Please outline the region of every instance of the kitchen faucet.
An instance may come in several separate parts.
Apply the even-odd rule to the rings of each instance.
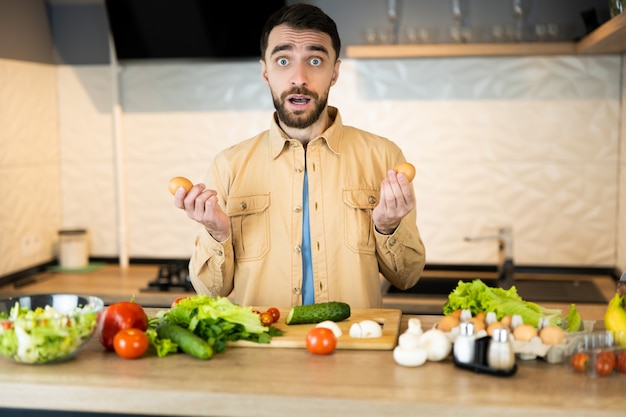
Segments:
[[[513,243],[512,230],[510,227],[504,227],[499,229],[498,234],[472,237],[465,237],[465,241],[492,240],[498,240],[498,248],[499,258],[497,286],[508,290],[514,283]]]

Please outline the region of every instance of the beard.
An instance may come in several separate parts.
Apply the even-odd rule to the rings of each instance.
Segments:
[[[321,98],[315,93],[304,88],[295,88],[281,94],[280,98],[276,97],[272,92],[273,103],[278,115],[280,121],[290,128],[303,129],[307,128],[315,123],[319,119],[327,104],[328,96],[328,91]],[[313,102],[313,107],[307,116],[304,111],[298,111],[292,112],[288,111],[285,105],[286,97],[292,94],[308,95]]]

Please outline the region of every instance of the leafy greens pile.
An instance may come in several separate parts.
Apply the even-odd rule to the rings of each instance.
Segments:
[[[283,334],[281,330],[272,326],[266,327],[261,324],[259,314],[253,311],[251,307],[244,307],[234,304],[226,297],[213,297],[206,295],[199,294],[182,299],[168,311],[160,311],[155,318],[151,319],[148,334],[160,358],[170,353],[176,353],[179,347],[169,339],[162,339],[158,337],[156,329],[162,322],[168,322],[189,330],[209,343],[216,353],[224,352],[229,341],[245,340],[260,343],[270,343],[272,336],[279,336]]]
[[[547,309],[535,303],[523,300],[514,286],[507,290],[500,288],[489,287],[478,278],[470,282],[459,281],[456,288],[449,294],[448,299],[443,306],[443,311],[446,316],[458,309],[471,311],[474,316],[479,312],[495,312],[498,320],[507,315],[520,315],[524,323],[530,324],[537,327],[541,319],[547,319],[550,324],[561,325],[561,320],[560,316],[562,312],[560,309]]]

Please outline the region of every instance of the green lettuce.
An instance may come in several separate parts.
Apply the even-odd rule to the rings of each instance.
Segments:
[[[550,324],[560,325],[561,320],[560,316],[562,312],[560,309],[547,309],[535,303],[523,300],[514,286],[507,290],[500,288],[489,287],[481,279],[475,279],[469,282],[459,281],[456,288],[449,294],[448,299],[443,306],[443,311],[446,316],[458,309],[471,311],[474,316],[479,312],[494,312],[499,320],[506,315],[520,315],[524,323],[530,324],[537,327],[541,319],[547,319]]]
[[[212,297],[207,295],[199,294],[181,300],[169,310],[159,312],[156,318],[150,321],[150,328],[154,329],[162,322],[169,322],[188,329],[208,342],[216,353],[224,352],[229,341],[245,340],[260,343],[269,343],[274,336],[279,336],[283,334],[281,330],[272,326],[266,327],[261,324],[259,314],[253,311],[251,306],[244,307],[233,304],[227,297]],[[164,356],[176,350],[177,346],[172,342],[161,339],[153,334],[151,340],[152,344],[157,350],[158,356]]]
[[[565,330],[568,332],[577,332],[583,330],[583,324],[582,319],[580,313],[576,310],[575,304],[571,304],[568,313],[566,317],[566,326],[567,326]]]

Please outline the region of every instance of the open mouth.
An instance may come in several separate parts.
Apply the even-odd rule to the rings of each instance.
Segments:
[[[298,106],[302,106],[308,104],[311,100],[311,99],[305,96],[293,96],[288,99],[290,103]]]

